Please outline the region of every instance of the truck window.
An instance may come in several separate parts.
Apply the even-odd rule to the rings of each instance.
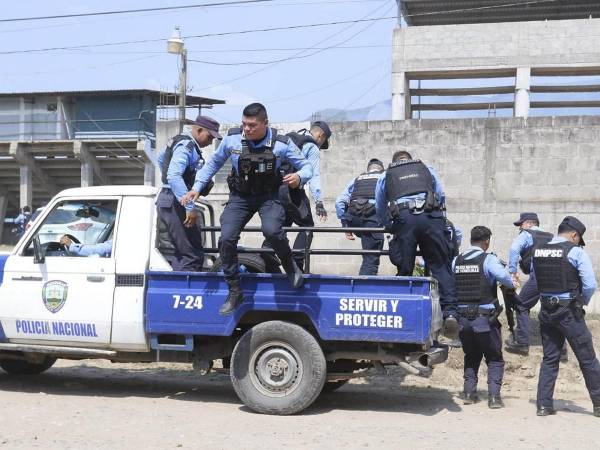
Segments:
[[[112,236],[114,228],[118,202],[117,200],[75,200],[71,201],[64,201],[57,204],[38,226],[35,235],[39,236],[40,242],[44,248],[46,256],[92,256],[109,257],[112,251]],[[67,252],[60,244],[61,237],[66,235],[74,242],[82,245],[72,248],[76,251]],[[31,240],[24,253],[25,256],[33,255],[33,244]]]

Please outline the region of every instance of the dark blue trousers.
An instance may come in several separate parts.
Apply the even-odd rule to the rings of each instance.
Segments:
[[[505,365],[502,353],[502,346],[500,326],[498,322],[491,324],[487,323],[488,317],[483,316],[473,320],[469,320],[463,317],[459,317],[459,323],[460,329],[459,336],[461,341],[464,354],[464,391],[468,393],[477,391],[478,377],[478,373],[481,362],[484,357],[488,368],[488,391],[489,395],[499,395],[502,383]]]
[[[516,341],[520,344],[529,346],[531,329],[530,322],[530,310],[538,303],[540,296],[537,286],[537,282],[534,274],[532,273],[527,281],[523,285],[519,294],[515,297],[516,317],[517,325],[515,333]]]
[[[553,399],[555,384],[558,373],[561,350],[566,339],[571,347],[578,361],[585,383],[594,406],[600,407],[600,364],[594,351],[592,337],[583,317],[579,319],[575,317],[573,310],[570,306],[560,306],[555,311],[551,312],[542,307],[539,316],[543,349],[543,358],[540,368],[537,395],[537,406],[553,407]]]
[[[308,197],[304,189],[289,189],[290,195],[291,203],[286,206],[286,218],[284,226],[289,227],[295,224],[301,227],[314,227],[314,221]],[[312,232],[299,231],[295,239],[293,246],[293,250],[305,250],[307,243],[309,248],[312,240]],[[296,254],[293,259],[301,270],[304,270],[304,256]],[[280,194],[281,197],[281,189]]]
[[[391,263],[398,267],[398,276],[411,276],[413,272],[418,245],[427,266],[439,283],[440,295],[440,301],[445,317],[456,313],[456,293],[455,282],[451,266],[451,248],[445,233],[445,220],[441,211],[434,211],[430,213],[412,214],[408,209],[400,210],[399,217],[393,220],[392,231],[394,237],[389,245]]]
[[[222,260],[225,279],[231,281],[239,279],[239,269],[237,249],[241,231],[257,211],[260,216],[263,235],[282,261],[291,258],[291,251],[286,234],[282,229],[286,216],[285,211],[276,194],[247,195],[238,193],[231,193],[220,219],[221,227],[221,235],[219,241],[220,256]]]
[[[196,226],[188,228],[183,225],[186,215],[186,210],[177,200],[171,189],[163,188],[160,193],[156,202],[158,217],[166,224],[168,233],[175,250],[174,256],[170,262],[174,271],[202,271],[204,258],[202,238],[201,232]]]
[[[382,250],[384,246],[384,237],[383,233],[356,233],[356,235],[361,241],[361,246],[363,250]],[[381,226],[377,220],[374,214],[367,217],[361,217],[349,214],[346,214],[345,219],[349,227],[377,228]],[[380,255],[362,255],[362,263],[360,267],[359,275],[377,275],[380,263]]]

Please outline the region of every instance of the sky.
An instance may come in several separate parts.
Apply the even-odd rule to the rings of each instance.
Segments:
[[[396,0],[276,0],[268,3],[88,17],[30,21],[0,22],[0,92],[52,91],[148,88],[175,91],[178,81],[178,56],[166,53],[166,42],[175,26],[180,26],[188,52],[188,87],[191,94],[227,100],[227,106],[217,106],[208,114],[225,123],[237,123],[246,104],[259,100],[266,105],[272,122],[305,121],[313,112],[327,108],[356,109],[388,100],[391,96],[391,41],[396,19],[277,31],[192,38],[198,35],[394,16],[396,12]],[[2,19],[208,3],[208,0],[167,0],[43,1],[36,0],[25,2],[4,2]],[[17,50],[32,50],[138,40],[157,40],[161,41],[78,49],[5,54]]]

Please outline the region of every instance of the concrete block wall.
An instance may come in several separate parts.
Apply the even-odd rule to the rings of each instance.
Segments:
[[[564,215],[576,215],[589,227],[586,234],[587,250],[600,276],[600,176],[600,117],[543,117],[545,118],[421,120],[333,123],[330,149],[321,152],[321,177],[329,219],[325,226],[339,226],[334,209],[335,199],[350,180],[365,170],[369,158],[380,158],[387,166],[395,150],[406,150],[438,170],[446,192],[450,220],[462,228],[467,236],[473,225],[486,225],[493,230],[492,250],[506,260],[510,244],[517,234],[517,228],[512,225],[521,211],[536,211],[539,215],[544,229],[555,232]],[[361,257],[338,256],[314,256],[312,272],[335,274],[357,274]],[[343,235],[320,234],[315,237],[313,246],[317,248],[360,248],[360,241],[347,241]],[[228,191],[224,181],[231,167],[224,167],[217,177],[217,184],[210,196],[219,216]],[[248,246],[260,246],[263,238],[259,235],[243,236],[241,243]],[[387,257],[383,257],[380,274],[393,275],[395,271]],[[286,131],[307,126],[302,124],[275,124],[276,128]],[[600,301],[596,301],[596,308],[600,313]],[[250,224],[259,224],[256,217]],[[213,150],[206,150],[207,158]]]
[[[479,70],[487,68],[524,67],[598,66],[600,51],[600,19],[589,19],[471,24],[425,26],[398,28],[394,30],[393,72],[457,70]]]

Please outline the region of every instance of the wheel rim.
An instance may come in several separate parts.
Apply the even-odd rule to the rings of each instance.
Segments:
[[[252,383],[261,393],[270,397],[282,397],[290,394],[297,388],[302,377],[303,372],[303,368],[301,360],[295,349],[287,343],[278,341],[276,342],[267,342],[256,349],[252,356],[249,366]]]

